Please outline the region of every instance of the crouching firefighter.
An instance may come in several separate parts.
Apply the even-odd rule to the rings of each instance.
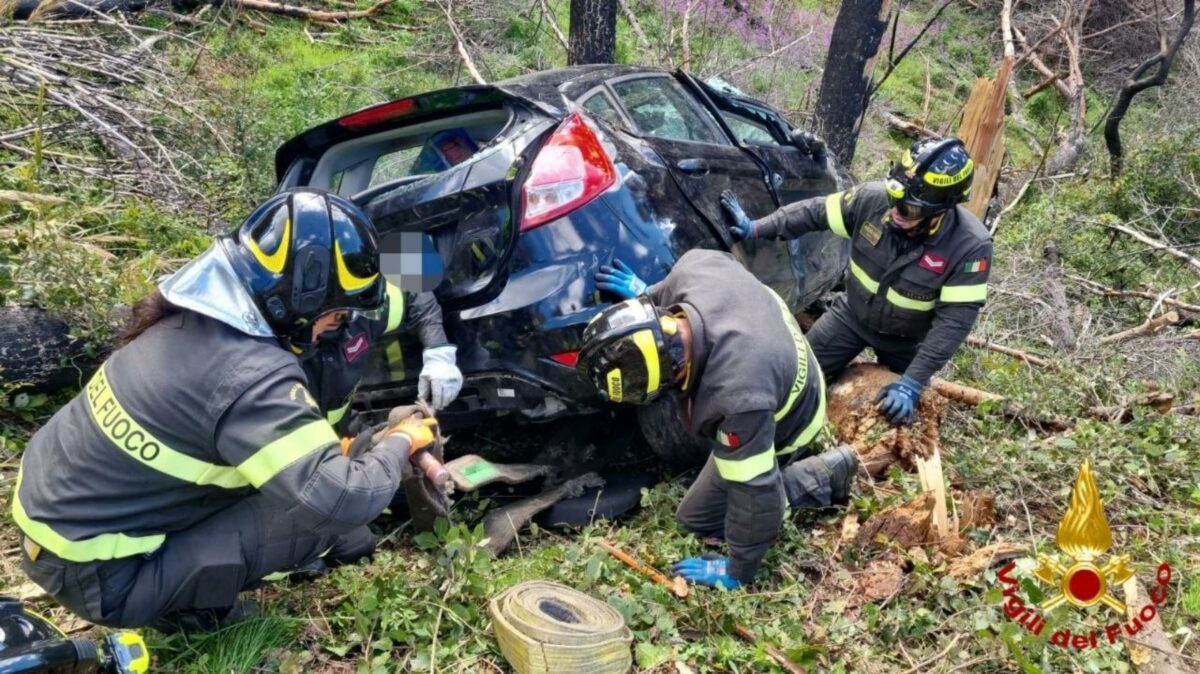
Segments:
[[[310,189],[278,193],[257,209],[242,226],[161,283],[157,291],[137,304],[121,344],[77,395],[31,438],[24,453],[12,508],[22,534],[24,572],[64,606],[89,621],[113,627],[210,628],[245,611],[237,596],[273,573],[309,566],[322,558],[329,566],[351,562],[372,553],[376,539],[366,527],[393,499],[407,455],[433,442],[430,420],[409,419],[391,428],[393,438],[350,458],[317,403],[301,363],[321,337],[347,315],[380,318],[387,302],[375,229],[364,213],[345,199]]]
[[[934,374],[952,358],[971,331],[986,299],[992,247],[989,233],[972,213],[959,205],[968,198],[973,176],[973,163],[960,139],[916,141],[893,167],[886,182],[869,183],[850,190],[790,204],[759,220],[749,219],[731,192],[721,196],[734,239],[792,239],[808,232],[828,229],[838,236],[852,240],[846,293],[814,324],[807,337],[827,379],[835,377],[866,347],[872,347],[881,363],[902,376],[878,392],[881,409],[892,423],[911,423],[919,396]]]
[[[725,538],[730,556],[684,559],[672,570],[696,584],[734,588],[751,583],[784,518],[785,507],[820,507],[847,501],[858,458],[848,446],[814,456],[807,450],[825,423],[825,391],[819,367],[785,302],[726,253],[693,249],[682,256],[664,280],[641,293],[645,285],[622,264],[601,268],[598,287],[631,298],[608,308],[596,316],[585,329],[578,367],[609,402],[645,404],[669,393],[677,399],[685,425],[711,447],[711,454],[677,510],[678,521],[700,536]]]

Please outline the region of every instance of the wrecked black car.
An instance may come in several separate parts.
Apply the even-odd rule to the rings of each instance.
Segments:
[[[398,250],[397,237],[418,235],[445,271],[436,289],[466,382],[458,399],[438,416],[447,427],[467,428],[506,414],[535,422],[597,409],[601,401],[574,370],[582,329],[596,312],[615,299],[596,290],[594,273],[619,257],[649,283],[660,280],[682,253],[692,248],[729,249],[798,311],[838,282],[845,265],[845,247],[829,233],[814,233],[792,242],[754,241],[734,246],[723,221],[717,196],[731,188],[753,218],[765,215],[780,205],[838,190],[838,170],[819,143],[806,142],[778,111],[722,85],[702,82],[687,73],[618,66],[584,66],[541,72],[485,86],[469,86],[423,94],[370,107],[310,129],[285,143],[275,154],[279,189],[308,185],[332,190],[357,202],[374,218],[386,250]],[[355,407],[375,419],[416,396],[421,351],[414,338],[372,345],[376,365],[360,387]]]

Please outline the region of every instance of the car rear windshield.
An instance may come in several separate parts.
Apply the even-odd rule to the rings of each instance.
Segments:
[[[351,196],[386,183],[411,181],[448,170],[468,161],[502,133],[511,118],[511,112],[504,108],[461,115],[457,115],[395,129],[348,141],[330,149],[321,157],[309,185],[332,190],[344,196]]]

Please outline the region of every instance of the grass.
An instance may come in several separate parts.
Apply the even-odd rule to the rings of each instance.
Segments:
[[[286,653],[272,653],[292,643],[300,627],[300,620],[278,616],[262,616],[238,623],[209,634],[197,635],[181,634],[157,641],[152,650],[157,656],[156,670],[184,674],[248,674],[259,671],[265,657],[276,660],[281,672],[287,664]]]

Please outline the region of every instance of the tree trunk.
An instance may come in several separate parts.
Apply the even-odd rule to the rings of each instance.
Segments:
[[[569,49],[568,60],[570,65],[576,65],[600,63],[612,63],[615,58],[617,0],[571,0],[570,10]]]
[[[890,11],[890,0],[845,0],[841,5],[834,26],[815,112],[818,129],[841,164],[848,166],[854,154],[875,61],[885,32]]]
[[[1110,154],[1110,167],[1113,178],[1118,176],[1123,168],[1124,152],[1119,127],[1135,95],[1148,88],[1160,86],[1166,82],[1169,71],[1182,44],[1193,26],[1195,19],[1195,0],[1184,0],[1183,15],[1179,31],[1169,46],[1163,37],[1160,51],[1141,64],[1130,76],[1119,91],[1112,107],[1106,119],[1104,134],[1107,148]],[[1155,72],[1146,75],[1153,67]]]

